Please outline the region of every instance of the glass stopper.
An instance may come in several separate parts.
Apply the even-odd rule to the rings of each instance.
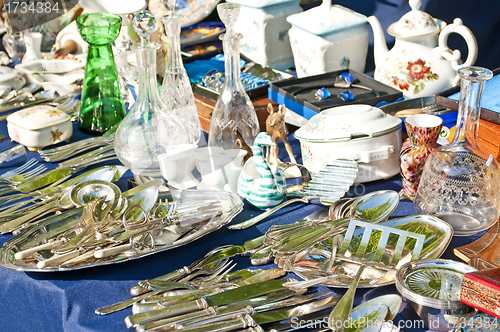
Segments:
[[[148,41],[151,34],[154,30],[156,26],[156,18],[148,11],[140,11],[134,15],[132,21],[132,25],[134,30],[138,35],[141,39],[141,43],[144,44]]]
[[[217,9],[219,16],[221,20],[224,24],[226,28],[226,36],[234,34],[234,26],[239,16],[240,12],[240,4],[234,3],[225,3],[217,5]]]

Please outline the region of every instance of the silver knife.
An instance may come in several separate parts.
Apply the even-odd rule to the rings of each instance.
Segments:
[[[198,332],[206,332],[220,329],[222,323],[226,323],[224,331],[235,331],[240,329],[259,325],[288,319],[294,317],[298,317],[303,315],[333,307],[337,304],[341,297],[339,294],[309,303],[300,305],[293,308],[283,308],[256,314],[249,316],[245,316],[235,319],[222,322],[218,322],[214,323],[209,319],[203,322],[198,322],[191,325],[182,326],[183,331]],[[242,326],[243,322],[241,318],[245,317],[246,326]],[[253,322],[249,322],[248,317],[252,319]]]
[[[138,324],[165,318],[176,316],[195,311],[206,309],[210,306],[220,306],[273,292],[287,288],[282,284],[285,282],[290,280],[286,279],[280,279],[278,280],[270,280],[256,284],[249,285],[226,291],[193,301],[181,304],[169,306],[169,307],[157,310],[137,314],[128,316],[125,318],[125,322],[128,328],[134,327]]]

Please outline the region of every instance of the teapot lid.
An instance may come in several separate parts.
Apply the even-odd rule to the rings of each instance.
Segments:
[[[336,31],[341,32],[357,26],[364,26],[367,22],[365,16],[352,10],[339,5],[332,5],[331,0],[323,0],[321,5],[310,9],[301,13],[294,14],[287,17],[286,20],[292,25],[306,31],[319,36],[326,35]]]
[[[430,34],[441,30],[446,24],[444,21],[435,19],[427,13],[420,10],[422,2],[421,0],[409,0],[409,4],[412,9],[411,11],[402,16],[400,20],[390,25],[388,29],[388,33],[396,37],[409,37]]]

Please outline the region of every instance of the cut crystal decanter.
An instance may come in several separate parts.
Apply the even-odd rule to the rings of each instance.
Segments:
[[[425,164],[415,201],[415,206],[418,213],[430,214],[435,215],[449,223],[454,229],[455,235],[470,235],[491,227],[498,220],[500,208],[500,171],[497,162],[493,156],[479,147],[477,138],[480,113],[480,99],[485,81],[492,77],[492,71],[477,67],[466,67],[458,70],[458,74],[461,79],[461,89],[457,124],[454,137],[449,145],[438,148],[430,154]]]
[[[136,49],[139,79],[138,98],[117,130],[114,143],[117,156],[124,165],[129,167],[134,174],[155,177],[161,177],[158,155],[166,152],[169,146],[190,143],[190,135],[183,123],[175,113],[170,111],[160,98],[157,87],[156,72],[156,51],[159,45],[146,42],[155,26],[155,18],[148,12],[143,12],[136,13],[132,22],[134,29],[141,38],[141,43],[132,47]]]
[[[162,19],[165,26],[167,37],[167,60],[165,73],[161,91],[161,97],[163,101],[169,109],[175,112],[187,127],[191,136],[191,143],[197,144],[200,139],[201,135],[201,127],[194,96],[186,71],[183,65],[181,54],[180,33],[181,27],[180,23],[181,17],[174,12],[175,6],[175,0],[169,0],[170,13]]]
[[[240,78],[240,41],[242,35],[234,32],[234,25],[239,15],[240,5],[233,3],[225,3],[217,5],[218,15],[226,27],[226,33],[219,38],[223,41],[224,56],[225,58],[225,81],[212,115],[209,136],[208,146],[219,146],[225,149],[230,149],[234,147],[236,139],[236,133],[239,132],[248,145],[252,146],[255,138],[260,130],[257,116],[251,100],[245,91]]]

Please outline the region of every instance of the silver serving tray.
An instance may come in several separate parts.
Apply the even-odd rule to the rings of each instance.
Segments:
[[[114,264],[137,259],[184,245],[192,242],[216,230],[229,223],[243,208],[243,203],[237,195],[229,192],[217,191],[184,190],[177,194],[173,194],[174,199],[189,199],[189,201],[206,201],[215,199],[219,199],[222,204],[222,214],[216,217],[211,221],[193,233],[178,240],[169,245],[158,245],[151,251],[146,252],[130,256],[127,254],[120,254],[99,259],[92,258],[73,267],[50,267],[42,269],[37,268],[38,261],[34,258],[29,260],[14,260],[15,253],[41,244],[43,240],[50,238],[55,238],[66,231],[75,227],[79,224],[81,215],[83,208],[79,208],[67,211],[59,215],[48,218],[37,224],[29,227],[20,234],[5,242],[3,247],[0,250],[0,266],[12,270],[28,272],[45,272],[68,271],[110,264]]]
[[[325,240],[312,247],[297,253],[288,259],[286,263],[286,270],[296,274],[305,280],[309,280],[330,275],[332,274],[320,270],[317,266],[320,266],[331,257],[330,241]],[[439,238],[435,240],[435,244],[432,249],[426,252],[425,247],[420,259],[431,259],[439,258],[444,252],[450,243],[453,236],[453,228],[446,222],[436,217],[428,215],[414,215],[385,221],[379,225],[393,227],[416,222],[420,222],[423,229],[436,229],[440,234]],[[324,286],[338,288],[348,288],[352,280],[352,274],[356,274],[357,268],[356,264],[336,260],[333,265],[336,269],[335,271],[339,274],[347,275],[345,278],[332,279],[323,284]],[[384,271],[368,267],[364,270],[371,273],[373,278],[360,281],[358,288],[372,288],[395,284],[396,272]],[[362,229],[355,230],[355,237],[362,235]],[[426,242],[430,239],[427,235]]]

